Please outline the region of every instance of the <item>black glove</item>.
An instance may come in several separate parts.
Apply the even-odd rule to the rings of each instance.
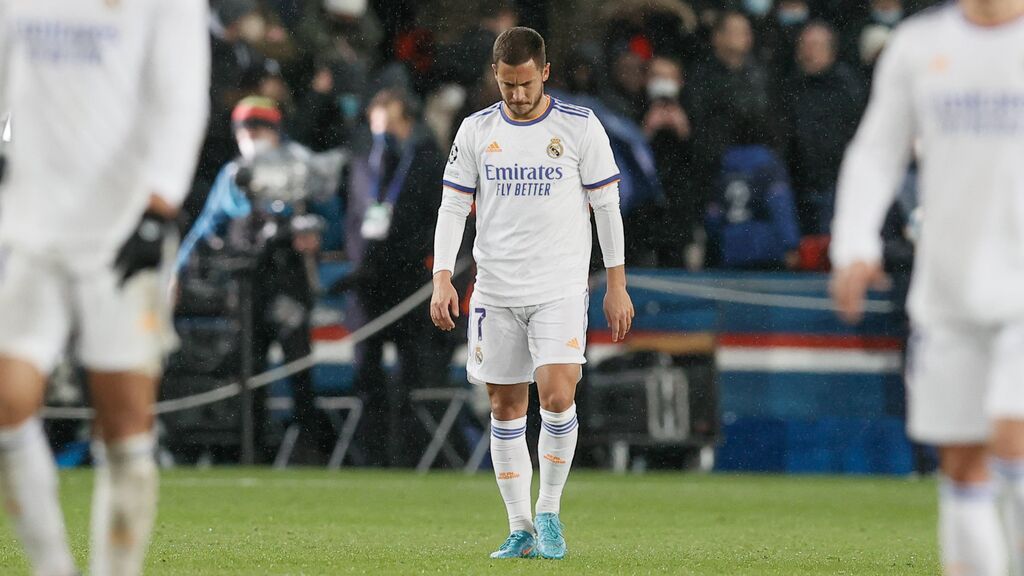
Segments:
[[[130,278],[140,271],[156,269],[160,266],[163,258],[163,245],[165,237],[174,229],[173,221],[161,215],[151,211],[146,211],[134,232],[122,246],[119,251],[115,260],[115,269],[119,278],[119,286],[123,286]]]

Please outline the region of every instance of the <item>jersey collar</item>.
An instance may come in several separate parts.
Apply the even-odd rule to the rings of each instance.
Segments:
[[[540,122],[546,118],[549,115],[553,108],[553,99],[550,95],[546,95],[548,101],[545,110],[538,116],[532,119],[520,121],[514,120],[509,117],[506,112],[504,103],[502,102],[499,106],[501,117],[508,123],[515,126],[529,126]]]

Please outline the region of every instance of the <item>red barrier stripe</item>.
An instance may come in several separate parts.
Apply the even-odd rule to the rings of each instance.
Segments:
[[[722,334],[718,336],[718,346],[735,347],[768,348],[808,348],[841,349],[896,350],[900,350],[903,342],[899,338],[883,336],[837,335],[769,333],[767,334]]]

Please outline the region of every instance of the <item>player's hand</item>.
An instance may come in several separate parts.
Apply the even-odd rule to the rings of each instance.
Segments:
[[[631,299],[624,286],[620,287],[609,286],[604,299],[604,313],[611,329],[613,342],[618,342],[624,339],[630,330],[635,313]]]
[[[158,196],[153,195],[148,208],[130,237],[126,240],[117,253],[114,264],[120,286],[122,286],[140,271],[157,269],[161,265],[164,254],[164,239],[174,228],[174,209]]]
[[[879,262],[871,262],[857,261],[847,266],[834,270],[830,283],[830,292],[838,314],[843,321],[853,325],[859,323],[863,317],[866,294],[869,288],[882,286],[885,281],[885,275]]]
[[[433,324],[442,330],[447,331],[454,329],[455,325],[454,318],[459,318],[459,299],[458,294],[451,281],[451,271],[442,270],[435,274],[433,280],[433,293],[430,306],[430,313]]]

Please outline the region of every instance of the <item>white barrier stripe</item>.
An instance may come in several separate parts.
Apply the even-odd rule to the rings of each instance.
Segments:
[[[902,354],[898,351],[887,351],[848,349],[792,348],[785,347],[769,348],[759,348],[725,347],[717,350],[715,357],[717,368],[722,372],[792,373],[833,374],[899,374],[902,367]]]
[[[716,301],[770,307],[809,310],[836,311],[833,301],[827,298],[760,293],[728,288],[707,286],[681,281],[662,280],[643,276],[632,276],[627,283],[631,286],[669,294],[693,297]],[[892,312],[894,308],[891,302],[870,300],[864,303],[864,312],[883,314]]]
[[[432,281],[426,284],[393,308],[341,339],[338,343],[356,344],[374,335],[396,322],[432,296],[433,286]],[[189,409],[220,401],[235,396],[241,392],[241,386],[236,382],[195,395],[158,402],[154,407],[154,413],[161,414]],[[294,375],[315,365],[314,353],[254,376],[247,381],[248,388],[254,390],[281,379]],[[91,419],[94,415],[93,409],[85,407],[48,407],[43,408],[40,413],[43,418],[84,420]],[[456,264],[454,275],[461,273],[468,264],[464,261]]]

